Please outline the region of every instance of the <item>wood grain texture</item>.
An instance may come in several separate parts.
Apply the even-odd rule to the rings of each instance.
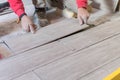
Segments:
[[[107,22],[94,28],[90,29],[86,31],[84,31],[80,33],[70,36],[59,41],[61,42],[61,43],[73,50],[78,51],[87,47],[91,45],[95,45],[93,44],[100,42],[104,40],[120,33],[120,26],[119,28],[120,22],[119,24],[120,21],[110,21],[112,22]]]
[[[12,79],[15,78],[15,77],[32,70],[36,69],[36,67],[40,67],[49,63],[54,62],[54,61],[62,58],[71,54],[75,53],[76,52],[71,52],[71,49],[69,49],[64,45],[60,43],[56,42],[54,43],[52,43],[42,47],[39,47],[37,48],[23,53],[9,58],[5,60],[2,60],[0,63],[0,80]],[[91,45],[91,44],[95,44],[96,40],[107,38],[108,38],[108,36],[113,36],[113,34],[119,34],[119,30],[118,25],[119,27],[119,20],[117,25],[116,23],[113,28],[112,26],[111,28],[110,24],[111,25],[110,21],[106,26],[104,26],[105,24],[103,25],[104,27],[97,27],[92,30],[91,28],[90,31],[91,29],[90,33],[88,29],[89,34],[90,34],[91,32],[91,36],[89,35],[89,37],[86,37],[87,34],[88,36],[88,33],[84,34],[84,35],[81,33],[83,35],[79,36],[77,36],[70,39],[72,39],[77,38],[75,37],[82,38],[84,36],[85,38],[85,39],[83,38],[84,41],[86,41],[82,44],[82,45],[86,45],[87,46],[84,46],[84,48]],[[93,36],[94,34],[92,43],[86,44],[88,45],[84,44],[85,42],[87,43],[90,39],[92,36],[92,34]],[[24,43],[19,43],[20,39],[18,42],[19,44],[15,46],[19,47],[18,45],[26,44]],[[98,36],[100,37],[94,40],[95,36],[96,37]],[[30,37],[26,39],[31,39]],[[74,45],[70,45],[73,47],[74,47]],[[33,36],[32,34],[28,34],[28,35],[32,35]],[[82,40],[80,39],[79,43]],[[102,29],[106,29],[105,31]],[[29,36],[23,35],[27,37]],[[89,63],[87,66],[89,67]],[[13,45],[15,44],[10,43]],[[93,30],[94,33],[92,33]],[[100,32],[99,33],[99,34],[96,33]],[[15,41],[14,39],[13,43]],[[76,44],[75,45],[79,44],[78,43]],[[105,45],[101,46],[104,47],[104,46]],[[107,36],[103,36],[104,35],[105,35]],[[89,40],[87,41],[84,40]],[[96,51],[97,52],[98,48]],[[94,50],[89,50],[92,51]],[[81,58],[82,59],[85,57]],[[87,58],[89,59],[88,56]],[[77,62],[77,57],[76,60]],[[115,26],[116,28],[114,28]],[[113,30],[115,29],[115,31]],[[36,35],[38,35],[37,33]],[[75,41],[74,39],[73,41]],[[72,44],[71,42],[70,44]],[[72,67],[71,65],[70,67]],[[108,27],[109,26],[109,29]],[[97,32],[94,32],[95,31]],[[86,55],[87,57],[87,54]]]
[[[60,22],[53,24],[41,29],[35,34],[28,34],[21,36],[15,37],[8,39],[3,39],[10,47],[13,51],[17,53],[18,52],[22,52],[24,51],[32,48],[46,43],[57,39],[65,36],[80,30],[85,28],[89,26],[86,25],[80,26],[78,22],[76,20],[68,19],[66,20],[64,20]]]
[[[117,36],[116,36],[112,38],[98,44],[92,46],[88,48],[78,52],[72,55],[67,57],[68,58],[64,58],[60,60],[47,65],[39,68],[40,69],[35,70],[35,72],[42,78],[40,79],[47,80],[79,80],[79,78],[99,68],[109,61],[110,61],[116,58],[120,57],[120,53],[119,55],[120,49],[119,50],[120,44],[118,44],[120,41],[120,35],[119,35]]]
[[[103,78],[104,78],[119,68],[120,68],[120,58],[119,58],[112,60],[104,66],[96,70],[85,76],[81,78],[78,79],[80,80],[103,80]],[[115,54],[116,54],[116,53],[115,52]]]
[[[23,75],[15,79],[12,80],[40,80],[40,78],[36,76],[33,72],[29,72],[29,73]]]
[[[42,66],[52,62],[65,56],[69,55],[71,53],[66,53],[70,50],[68,49],[62,45],[56,42],[57,43],[52,43],[42,47],[37,48],[21,54],[14,56],[11,57],[3,60],[1,60],[0,65],[0,80],[7,80],[11,79],[9,80],[16,78],[16,77],[28,72],[38,67],[38,66]]]

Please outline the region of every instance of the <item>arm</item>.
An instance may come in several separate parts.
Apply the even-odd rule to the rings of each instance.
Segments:
[[[87,0],[76,0],[76,1],[78,8],[84,7],[85,9],[87,6]]]
[[[8,0],[8,1],[10,5],[10,6],[13,10],[19,17],[23,14],[25,13],[24,8],[22,1],[23,0]]]
[[[36,26],[34,24],[31,19],[27,16],[25,12],[24,7],[22,0],[8,0],[9,3],[11,8],[12,8],[14,12],[18,15],[20,20],[21,20],[22,29],[27,32],[31,32],[34,33],[35,31]]]
[[[78,8],[78,16],[79,22],[82,26],[82,24],[87,24],[87,21],[89,17],[89,13],[86,8],[87,8],[87,0],[76,0],[76,1]]]

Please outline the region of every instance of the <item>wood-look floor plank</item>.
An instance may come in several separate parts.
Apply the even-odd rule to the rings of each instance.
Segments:
[[[98,44],[92,46],[88,48],[78,52],[74,54],[62,59],[47,65],[39,68],[40,69],[38,69],[34,71],[40,76],[42,80],[76,80],[81,77],[98,68],[102,66],[109,61],[110,61],[118,57],[120,57],[120,53],[119,55],[120,49],[119,50],[120,44],[119,45],[120,40],[120,35],[116,36],[112,38]]]
[[[33,72],[31,72],[26,74],[25,74],[15,79],[12,80],[40,80],[40,78],[36,76]]]
[[[109,38],[120,33],[120,29],[119,24],[120,26],[120,21],[119,20],[117,21],[113,21],[105,23],[94,28],[90,29],[86,31],[84,31],[80,33],[70,36],[61,40],[60,42],[66,46],[72,49],[73,50],[78,51],[87,47],[91,45],[95,45],[94,44]]]
[[[28,34],[21,36],[11,38],[7,39],[4,39],[3,37],[3,39],[10,47],[15,53],[19,52],[23,52],[24,51],[32,48],[46,43],[57,39],[65,36],[80,30],[85,28],[89,26],[87,25],[80,26],[77,20],[73,19],[66,19],[62,21],[48,26],[43,28],[36,32],[38,33],[34,34]]]
[[[9,80],[16,78],[16,77],[21,75],[25,73],[30,71],[39,66],[42,66],[54,61],[70,54],[71,53],[66,53],[69,52],[69,49],[60,44],[56,42],[54,43],[52,43],[45,46],[34,49],[27,52],[25,52],[21,54],[14,56],[11,57],[3,60],[1,60],[0,65],[0,80],[7,80],[11,79]]]
[[[79,80],[102,80],[110,74],[119,68],[120,68],[120,58],[116,58],[118,59],[112,60],[112,61],[107,63],[107,64],[102,67],[98,69],[83,77],[78,79]],[[116,53],[115,54],[116,56]]]
[[[13,78],[18,75],[20,75],[28,71],[32,70],[37,66],[41,66],[48,63],[52,62],[61,58],[69,55],[75,53],[73,52],[68,52],[72,49],[67,49],[69,48],[64,45],[60,43],[58,45],[58,42],[56,42],[45,46],[31,50],[27,52],[25,52],[21,54],[15,56],[7,59],[1,62],[0,63],[0,68],[1,66],[0,70],[1,74],[0,72],[0,80],[12,79]],[[102,33],[98,36],[102,35],[101,36],[101,38],[105,39],[102,36],[104,34],[104,32],[100,32]],[[109,36],[110,33],[110,35],[113,34],[114,31],[112,32],[109,33],[109,31],[107,36]],[[96,27],[96,31],[97,30],[101,28]],[[23,44],[21,43],[18,45],[16,46],[19,47],[19,45]],[[116,27],[118,27],[118,25],[113,26]],[[89,45],[85,45],[88,46],[92,44],[87,44]],[[89,41],[89,37],[86,38],[86,39],[88,38]],[[3,68],[3,64],[5,65]],[[94,44],[94,40],[96,42],[94,39],[93,42]],[[107,29],[109,28],[104,28]],[[116,32],[115,35],[117,32],[116,30]],[[111,28],[113,28],[112,26]]]
[[[6,58],[7,57],[11,55],[12,53],[9,49],[4,43],[0,43],[0,59]]]

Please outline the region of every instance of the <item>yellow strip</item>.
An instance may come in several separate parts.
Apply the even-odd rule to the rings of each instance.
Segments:
[[[120,68],[116,70],[116,71],[109,75],[105,78],[102,80],[120,80]]]

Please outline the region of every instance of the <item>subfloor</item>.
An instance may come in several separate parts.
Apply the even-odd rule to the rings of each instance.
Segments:
[[[10,38],[6,37],[1,38],[0,43],[0,53],[4,55],[4,59],[0,61],[0,80],[101,80],[107,76],[109,74],[115,70],[120,67],[120,19],[116,18],[108,21],[100,25],[95,27],[91,27],[88,25],[82,25],[81,27],[76,19],[63,19],[63,20],[56,23],[52,24],[37,31],[36,34],[27,34],[18,36],[8,37]]]

